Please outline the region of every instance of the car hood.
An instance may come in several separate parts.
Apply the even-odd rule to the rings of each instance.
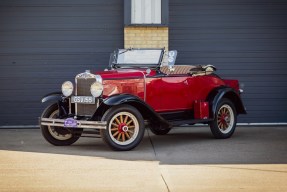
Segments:
[[[115,69],[117,70],[112,70],[97,72],[95,74],[101,75],[101,76],[103,80],[114,79],[124,79],[143,78],[143,77],[146,73],[147,72],[143,69],[144,70],[127,69]]]
[[[117,70],[113,70],[98,72],[96,74],[101,76],[103,80],[104,91],[103,92],[103,98],[106,98],[113,95],[118,94],[125,93],[134,95],[139,97],[140,98],[144,99],[145,87],[145,81],[144,79],[146,74],[146,70],[144,69],[115,69]]]

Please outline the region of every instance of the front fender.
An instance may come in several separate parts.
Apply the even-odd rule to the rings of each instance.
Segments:
[[[59,117],[64,117],[68,115],[69,113],[69,109],[68,100],[63,96],[61,92],[54,92],[49,94],[48,94],[43,97],[41,101],[43,102],[41,103],[49,102],[47,101],[52,101],[58,104],[59,113]]]
[[[151,107],[141,99],[139,97],[129,94],[118,94],[107,98],[102,102],[93,116],[92,119],[99,120],[99,116],[100,117],[111,107],[123,104],[127,104],[132,106],[136,108],[142,115],[145,119],[150,119],[151,121],[158,122],[158,121],[166,125],[170,125],[164,118],[154,111],[152,107]]]
[[[58,101],[63,99],[63,97],[62,92],[52,92],[54,93],[50,93],[46,95],[41,99],[42,103],[44,103],[50,101]]]
[[[119,94],[111,96],[107,98],[102,102],[106,105],[113,106],[122,104],[130,102],[138,102],[143,103],[147,105],[147,104],[142,101],[139,97],[129,94]]]
[[[216,109],[219,103],[222,98],[227,98],[234,103],[237,113],[238,114],[245,114],[247,113],[244,106],[242,101],[240,97],[234,89],[229,87],[226,87],[222,86],[224,87],[219,87],[215,89],[208,95],[207,100],[209,103],[210,104],[211,118],[213,118],[215,117]]]

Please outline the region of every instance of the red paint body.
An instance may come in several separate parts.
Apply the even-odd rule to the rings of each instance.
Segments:
[[[168,75],[164,76],[160,75],[153,69],[148,75],[145,69],[119,69],[115,70],[99,72],[98,73],[103,79],[104,90],[103,97],[105,98],[115,94],[126,93],[138,96],[153,108],[157,112],[166,112],[184,110],[193,110],[195,101],[205,101],[210,92],[217,87],[222,86],[229,86],[237,90],[239,89],[238,82],[237,80],[223,80],[214,75],[195,76],[187,75]]]
[[[195,99],[194,106],[194,119],[208,119],[209,117],[209,103],[204,101],[196,100]]]

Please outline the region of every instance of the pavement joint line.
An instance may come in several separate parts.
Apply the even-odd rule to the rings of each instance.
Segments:
[[[164,182],[166,187],[168,191],[169,192],[170,192],[170,190],[166,181],[164,178],[164,177],[161,172],[161,177]]]
[[[221,166],[209,165],[205,165],[208,167],[218,168],[231,169],[247,170],[251,171],[255,171],[270,172],[283,173],[287,173],[287,171],[270,170],[256,169],[249,168],[235,167]]]
[[[159,160],[157,158],[157,154],[152,140],[149,133],[149,132],[148,128],[147,131],[148,137],[152,146],[155,157],[155,160]],[[161,176],[162,179],[166,187],[168,192],[170,192],[169,186],[168,185],[162,173],[160,167],[159,169]]]
[[[153,142],[150,136],[149,131],[150,130],[146,129],[147,131],[148,137],[152,146],[155,157],[155,160],[157,160],[157,156]]]

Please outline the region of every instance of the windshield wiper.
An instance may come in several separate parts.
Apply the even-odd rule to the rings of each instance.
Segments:
[[[126,49],[124,51],[120,52],[118,52],[118,55],[121,55],[122,54],[133,50],[133,48],[130,48]],[[112,62],[113,65],[112,66],[113,68],[117,68],[117,67],[119,64],[115,62]],[[114,61],[116,61],[116,57],[117,58],[115,53],[114,56]]]
[[[119,52],[118,55],[125,53],[129,51],[132,51],[134,49],[132,48],[127,48],[129,49],[125,49],[123,52]]]

